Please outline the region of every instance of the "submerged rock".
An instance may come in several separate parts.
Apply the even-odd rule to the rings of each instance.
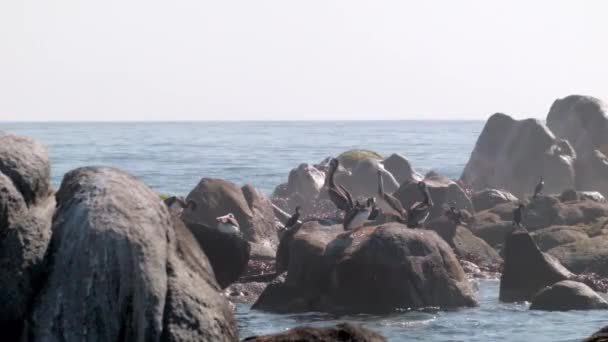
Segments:
[[[53,340],[70,341],[93,340],[115,341],[120,340],[170,340],[233,341],[237,338],[236,325],[227,302],[221,294],[206,257],[191,234],[180,221],[171,217],[167,208],[153,191],[133,177],[117,169],[105,167],[89,167],[75,170],[66,174],[57,195],[57,210],[53,223],[53,235],[50,249],[49,272],[43,288],[33,304],[24,336],[31,340]]]
[[[540,251],[536,245],[528,232],[522,229],[518,229],[511,234],[506,241],[504,253],[504,265],[500,285],[500,292],[499,297],[502,302],[530,301],[536,293],[545,287],[570,278],[573,275],[556,260],[549,255]]]
[[[580,310],[608,309],[608,302],[585,284],[578,282],[569,280],[565,280],[557,283],[542,290],[533,297],[530,308],[532,310],[557,311]]]
[[[545,181],[545,193],[559,193],[565,188],[573,188],[575,184],[575,176],[574,163],[577,156],[567,141],[556,138],[550,130],[538,120],[530,119],[517,121],[505,114],[497,113],[490,117],[478,139],[475,147],[461,177],[461,181],[476,190],[491,188],[505,189],[520,198],[532,193],[540,177],[543,176]]]
[[[310,327],[297,327],[284,332],[272,335],[258,336],[254,336],[246,338],[242,341],[261,342],[299,341],[333,342],[338,341],[375,342],[382,342],[387,340],[379,334],[372,331],[361,326],[353,325],[349,323],[342,323],[335,326],[322,328]]]
[[[428,307],[451,308],[476,305],[472,289],[462,269],[451,248],[435,232],[409,229],[402,225],[394,223],[377,226],[362,227],[353,231],[343,232],[340,226],[324,227],[314,223],[305,223],[295,235],[291,244],[287,278],[269,285],[253,307],[257,309],[279,312],[312,311],[362,313],[386,313],[401,309],[412,309]]]

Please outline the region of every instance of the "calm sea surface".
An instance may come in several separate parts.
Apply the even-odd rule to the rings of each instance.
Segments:
[[[112,165],[133,173],[158,192],[186,195],[202,177],[221,177],[241,184],[250,182],[270,194],[277,184],[287,181],[288,171],[302,162],[315,162],[352,148],[368,148],[384,154],[401,153],[411,160],[415,168],[422,172],[433,169],[452,178],[458,178],[483,126],[483,122],[378,121],[374,122],[208,122],[186,123],[0,123],[0,129],[34,137],[48,146],[52,164],[53,183],[58,186],[64,173],[77,167],[89,165]],[[302,324],[325,325],[347,320],[359,322],[382,333],[391,341],[577,341],[608,323],[608,311],[553,313],[527,311],[527,304],[503,304],[498,302],[498,281],[483,281],[478,284],[480,307],[449,312],[397,314],[385,317],[363,316],[336,317],[317,313],[294,315],[275,315],[253,311],[246,305],[237,306],[237,317],[242,337],[281,330]]]

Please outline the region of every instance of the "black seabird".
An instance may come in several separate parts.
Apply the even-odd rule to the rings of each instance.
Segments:
[[[427,186],[425,182],[422,181],[417,184],[418,188],[424,196],[424,201],[416,203],[409,209],[408,214],[408,227],[413,228],[421,226],[427,219],[430,213],[433,203],[429,192]]]
[[[465,219],[464,215],[461,210],[457,209],[453,206],[450,206],[450,208],[446,210],[445,214],[448,218],[449,219],[457,225],[458,225],[462,224]]]
[[[185,201],[183,197],[179,196],[172,196],[164,201],[166,205],[170,208],[175,208],[173,207],[178,206],[183,209],[189,208],[187,209],[195,210],[197,205],[195,201],[191,199],[187,201]]]
[[[285,228],[289,228],[297,224],[300,216],[300,213],[301,207],[296,205],[295,212],[289,219],[285,224]]]
[[[376,220],[377,216],[378,218],[379,210],[376,204],[376,201],[374,197],[370,197],[369,199],[368,197],[367,204],[369,208],[370,206],[370,216],[369,214],[368,220]]]
[[[396,198],[390,194],[386,193],[384,190],[384,184],[382,176],[382,173],[379,169],[377,173],[378,179],[378,195],[380,199],[391,209],[391,213],[396,217],[399,222],[405,222],[407,215],[407,211],[403,207],[402,203]]]
[[[535,188],[534,192],[533,199],[535,199],[542,193],[544,186],[544,181],[542,176],[541,176],[539,181]]]
[[[524,204],[519,204],[519,206],[514,209],[513,214],[513,224],[517,226],[518,227],[522,227],[523,211],[525,208]]]
[[[330,169],[329,169],[326,181],[328,188],[327,190],[329,195],[330,200],[333,202],[338,209],[347,213],[354,208],[354,203],[351,194],[345,188],[340,185],[336,185],[334,178],[335,173],[339,166],[339,161],[334,158],[330,162]]]

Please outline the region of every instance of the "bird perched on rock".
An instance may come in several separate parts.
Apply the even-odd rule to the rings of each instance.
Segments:
[[[457,225],[458,225],[462,224],[465,220],[466,219],[464,213],[460,210],[453,206],[450,206],[445,212],[445,216]]]
[[[406,223],[407,213],[402,204],[398,199],[384,191],[384,184],[382,175],[382,171],[378,170],[377,172],[378,182],[378,196],[381,201],[388,207],[389,211],[388,213],[397,218],[397,222]]]
[[[191,199],[187,201],[186,202],[182,196],[173,196],[168,198],[163,202],[171,209],[178,208],[195,210],[197,206],[195,201]]]
[[[362,204],[356,201],[354,206],[351,210],[346,213],[343,224],[344,230],[352,230],[356,228],[361,227],[369,217],[371,212],[372,208],[369,204],[369,199],[366,204]]]
[[[229,213],[229,214],[222,216],[216,218],[218,230],[225,233],[235,234],[239,234],[241,233],[239,224],[235,217],[232,213]]]
[[[534,199],[535,199],[542,193],[544,186],[544,181],[542,176],[541,176],[539,181],[535,187],[533,198]]]
[[[376,204],[376,200],[374,197],[370,197],[367,201],[367,205],[371,208],[370,211],[370,215],[368,216],[368,220],[372,220],[372,221],[377,219],[379,213],[379,209]]]
[[[289,219],[285,224],[285,228],[287,229],[292,227],[297,224],[300,216],[301,207],[296,205],[295,212]]]
[[[418,188],[421,192],[424,197],[424,201],[415,203],[408,211],[408,227],[413,228],[421,226],[428,218],[433,205],[433,203],[429,191],[425,182],[422,181],[418,183]]]
[[[350,212],[354,207],[354,203],[351,194],[343,186],[336,184],[334,179],[335,173],[339,166],[339,161],[333,157],[330,162],[329,169],[326,180],[327,189],[328,193],[330,199],[338,209],[346,213]]]
[[[525,205],[523,204],[519,204],[518,207],[515,208],[513,212],[513,223],[518,227],[522,227],[523,212],[525,208]]]

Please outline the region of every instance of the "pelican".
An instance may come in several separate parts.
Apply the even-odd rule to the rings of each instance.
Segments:
[[[229,213],[229,214],[222,216],[216,218],[217,223],[217,227],[221,232],[233,234],[239,234],[240,232],[240,227],[238,222],[235,217],[232,213]]]
[[[424,201],[415,203],[409,210],[408,213],[408,227],[413,228],[421,226],[427,219],[430,213],[433,203],[429,192],[426,184],[423,180],[417,184],[418,188],[424,196]]]
[[[343,224],[344,230],[352,230],[356,228],[361,227],[370,215],[371,211],[371,207],[368,205],[363,205],[357,201],[354,206],[351,210],[347,212]]]
[[[534,199],[535,199],[541,194],[544,187],[544,181],[542,176],[541,176],[539,181],[537,185],[535,187],[533,198]]]
[[[377,172],[378,182],[378,196],[383,203],[390,209],[390,213],[396,216],[398,221],[403,223],[406,219],[407,215],[407,211],[403,207],[402,203],[396,198],[390,194],[386,193],[384,190],[384,184],[382,176],[382,171],[378,170]]]
[[[335,173],[339,166],[339,161],[333,157],[330,162],[330,166],[326,180],[328,188],[328,192],[330,199],[335,205],[338,209],[347,213],[353,209],[354,205],[351,194],[342,186],[335,183],[334,177]]]

